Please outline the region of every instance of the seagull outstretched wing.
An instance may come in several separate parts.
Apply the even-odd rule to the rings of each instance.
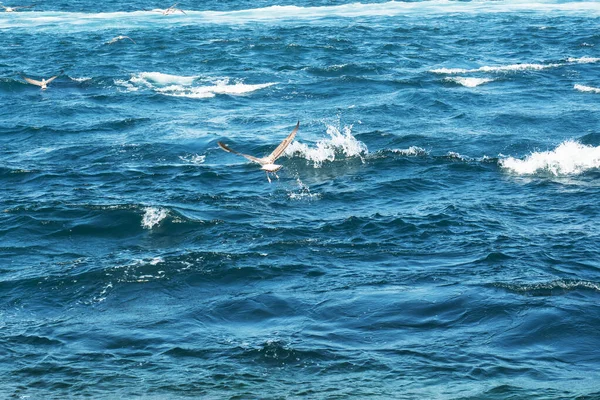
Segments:
[[[216,143],[220,146],[219,147],[228,152],[242,156],[251,161],[262,165],[265,164],[263,160],[259,158],[249,155],[238,152],[228,147],[228,146],[221,142]]]
[[[269,161],[270,164],[274,163],[284,152],[285,150],[293,140],[299,128],[299,120],[297,124],[293,130],[279,145],[268,157],[264,158]]]

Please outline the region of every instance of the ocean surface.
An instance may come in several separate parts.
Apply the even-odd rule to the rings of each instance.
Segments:
[[[347,399],[600,399],[600,1],[385,1],[354,3],[340,0],[180,1],[181,12],[161,14],[171,3],[49,0],[18,12],[0,14],[0,397],[20,399],[186,399]],[[270,183],[258,164],[219,149],[217,141],[256,157],[270,153],[300,121],[299,132],[278,163],[284,166]],[[59,74],[46,91],[26,83],[21,75],[39,80]]]

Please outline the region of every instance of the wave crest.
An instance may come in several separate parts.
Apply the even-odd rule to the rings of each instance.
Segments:
[[[531,175],[544,172],[552,174],[556,176],[567,175],[576,175],[592,169],[600,168],[600,146],[596,147],[581,144],[575,141],[568,140],[562,143],[555,149],[551,151],[539,152],[533,152],[524,159],[518,159],[511,157],[500,160],[501,167],[505,168],[519,175]]]
[[[368,149],[366,145],[354,137],[351,132],[352,126],[344,126],[342,130],[332,125],[327,125],[327,129],[328,139],[319,140],[313,148],[305,144],[294,141],[285,151],[286,156],[299,156],[314,163],[315,168],[319,168],[324,162],[328,161],[332,162],[336,159],[336,155],[342,154],[346,157],[360,157],[361,159],[368,154]]]
[[[446,78],[445,81],[447,82],[451,82],[456,83],[463,86],[471,88],[476,87],[489,82],[493,81],[494,79],[488,78],[484,78],[462,77],[454,77],[452,78]]]
[[[115,84],[125,88],[129,92],[139,91],[141,89],[147,89],[167,96],[193,98],[209,98],[214,97],[218,94],[237,95],[242,95],[277,84],[275,82],[260,84],[247,84],[240,82],[231,83],[229,78],[218,79],[214,80],[207,85],[198,84],[202,79],[198,76],[187,76],[171,75],[158,72],[143,72],[134,75],[128,80],[114,80]]]
[[[594,93],[600,93],[600,88],[593,87],[577,84],[575,84],[573,88],[581,92]]]

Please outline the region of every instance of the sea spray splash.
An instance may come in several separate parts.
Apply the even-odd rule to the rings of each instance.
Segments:
[[[346,157],[360,157],[364,163],[364,156],[368,154],[368,150],[367,146],[352,135],[352,125],[348,126],[344,126],[341,130],[335,126],[327,124],[327,133],[330,138],[319,140],[314,147],[295,141],[287,148],[285,154],[288,156],[298,156],[313,162],[315,168],[320,168],[325,161],[334,161],[337,155],[343,154]]]
[[[309,187],[301,181],[299,177],[296,177],[296,183],[298,184],[299,190],[296,192],[291,192],[288,194],[290,199],[297,200],[307,199],[312,200],[320,197],[320,194],[314,193],[311,192]]]
[[[141,224],[143,228],[147,229],[151,229],[162,221],[168,215],[168,211],[162,208],[156,207],[147,207],[143,209],[145,212]]]
[[[600,167],[600,146],[596,147],[585,145],[571,140],[562,143],[552,151],[534,152],[529,155],[523,160],[510,157],[499,161],[501,166],[519,175],[530,175],[542,172],[548,172],[556,176],[567,175],[576,175],[592,169]]]

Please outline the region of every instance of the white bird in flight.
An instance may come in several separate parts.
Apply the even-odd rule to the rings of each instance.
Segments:
[[[40,81],[25,77],[26,76],[22,75],[20,76],[27,82],[34,85],[39,86],[40,86],[42,90],[46,90],[47,89],[47,85],[49,84],[59,76],[60,76],[60,74],[47,79],[49,80],[43,79]]]
[[[268,173],[273,173],[278,178],[276,172],[283,167],[274,163],[283,154],[285,150],[293,140],[299,128],[299,121],[293,130],[278,146],[272,153],[265,157],[259,158],[238,152],[233,150],[220,141],[216,143],[225,151],[242,156],[251,161],[261,165],[261,169],[265,171],[269,182],[272,183]]]
[[[164,10],[158,10],[164,15],[168,15],[173,14],[178,11],[186,15],[188,15],[181,9],[176,8],[176,5],[179,3],[174,3],[173,5],[168,8]]]
[[[15,12],[20,9],[32,8],[33,6],[34,5],[24,6],[10,7],[2,5],[0,5],[4,10],[6,12]],[[2,4],[1,2],[0,4]]]
[[[127,39],[136,44],[136,42],[128,36],[122,35],[121,35],[114,37],[114,38],[107,42],[107,44],[112,44],[118,41],[122,40]]]

